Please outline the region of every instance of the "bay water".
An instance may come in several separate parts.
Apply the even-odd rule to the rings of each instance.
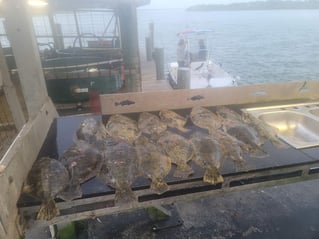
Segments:
[[[145,49],[145,38],[149,33],[149,24],[154,23],[154,47],[164,48],[165,62],[176,61],[177,33],[186,29],[213,29],[213,34],[209,40],[214,61],[222,65],[225,70],[235,77],[239,77],[239,84],[254,84],[289,81],[319,80],[319,10],[287,10],[231,11],[191,12],[180,9],[161,9],[154,10],[138,9],[138,25],[140,49]]]

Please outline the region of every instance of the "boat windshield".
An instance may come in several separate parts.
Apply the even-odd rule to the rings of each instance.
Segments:
[[[212,30],[204,29],[206,30],[187,30],[177,33],[177,35],[180,39],[184,39],[187,44],[186,45],[186,49],[189,54],[191,61],[203,61],[207,60],[210,56],[211,48],[210,42],[212,42]]]

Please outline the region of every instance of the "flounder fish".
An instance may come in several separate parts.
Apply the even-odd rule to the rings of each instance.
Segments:
[[[164,181],[165,176],[169,174],[171,167],[171,159],[165,153],[161,147],[151,140],[146,137],[142,135],[135,141],[135,145],[138,157],[140,171],[146,176],[152,180],[150,187],[152,190],[158,194],[161,194],[169,190],[168,184]]]
[[[243,123],[241,114],[237,113],[236,111],[231,109],[231,108],[224,106],[217,106],[216,109],[216,114],[223,120],[225,120],[233,123],[234,124],[239,123]]]
[[[134,205],[137,201],[136,195],[134,193],[131,188],[131,186],[137,176],[139,176],[138,165],[138,160],[136,150],[131,144],[124,140],[115,140],[114,138],[113,144],[109,143],[106,151],[105,152],[105,159],[103,163],[102,167],[97,177],[110,186],[115,189],[115,205]]]
[[[171,159],[172,163],[176,165],[177,165],[176,169],[174,173],[174,177],[179,177],[186,178],[190,175],[193,174],[193,170],[187,163],[192,159],[193,155],[193,149],[191,143],[185,138],[179,135],[169,131],[164,131],[160,136],[157,142],[160,146],[162,146],[164,150]]]
[[[288,148],[289,146],[279,139],[276,132],[273,127],[272,127],[263,121],[259,119],[256,118],[250,114],[246,112],[243,112],[243,118],[244,122],[248,123],[251,127],[255,128],[259,135],[264,138],[269,140],[275,147],[280,148]]]
[[[194,133],[191,137],[191,141],[194,151],[194,162],[204,169],[206,169],[205,173],[203,177],[203,181],[211,184],[215,184],[220,183],[224,181],[222,176],[219,171],[221,165],[222,153],[219,145],[217,141],[212,138],[211,136],[200,133]]]
[[[23,186],[22,191],[24,193],[30,194],[32,196],[41,200],[40,208],[37,214],[37,220],[50,220],[56,216],[60,215],[59,209],[58,209],[54,200],[55,196],[62,190],[64,189],[69,181],[69,175],[67,170],[62,163],[55,159],[47,157],[43,157],[36,161],[31,169]]]
[[[135,140],[136,140],[140,133],[136,121],[126,116],[119,114],[115,114],[110,117],[106,125],[106,129],[109,135],[113,137],[123,139],[121,140],[126,140],[128,143],[133,144]]]
[[[168,127],[175,128],[182,132],[188,132],[189,130],[185,128],[184,127],[187,121],[188,120],[184,117],[178,114],[173,111],[169,110],[162,110],[159,112],[159,116],[162,122],[164,122]]]
[[[151,135],[152,138],[157,138],[160,133],[166,130],[167,126],[164,122],[162,122],[158,116],[154,114],[147,112],[143,112],[141,113],[140,113],[138,121],[138,127],[140,131],[146,134]]]
[[[230,126],[226,127],[225,131],[230,135],[234,137],[238,140],[245,144],[245,149],[249,152],[251,156],[260,158],[268,156],[268,154],[263,150],[262,145],[263,143],[258,136],[256,131],[252,128],[248,127],[247,125],[241,124],[236,124],[238,125]]]
[[[78,140],[82,140],[92,144],[93,143],[95,143],[99,141],[103,141],[107,134],[106,128],[105,127],[102,122],[99,121],[93,118],[87,118],[81,122],[80,127],[77,129],[76,134],[76,139]]]
[[[243,150],[241,149],[247,150],[246,145],[238,140],[232,136],[226,133],[221,130],[212,130],[210,134],[213,138],[214,139],[219,143],[223,157],[223,158],[228,157],[230,157],[234,162],[234,163],[240,167],[242,167],[246,164],[243,158]]]
[[[198,106],[194,107],[193,107],[190,113],[190,118],[193,124],[201,128],[208,130],[208,132],[211,132],[221,127],[221,122],[219,118],[216,114],[209,110],[205,108]]]
[[[98,174],[101,168],[103,162],[104,156],[103,151],[101,151],[96,148],[91,144],[90,144],[85,141],[77,141],[77,143],[68,148],[63,154],[60,159],[62,163],[67,169],[70,175],[70,180],[66,188],[56,196],[66,201],[69,201],[78,198],[82,197],[82,192],[80,187],[80,183],[81,184],[94,177]]]
[[[261,139],[255,129],[251,127],[244,123],[240,114],[229,108],[224,106],[218,106],[216,110],[217,115],[221,117],[222,122],[223,126],[222,127],[225,132],[230,135],[236,138],[236,139],[244,144],[243,150],[248,151],[251,156],[261,158],[269,155],[264,151],[262,147],[263,143]]]

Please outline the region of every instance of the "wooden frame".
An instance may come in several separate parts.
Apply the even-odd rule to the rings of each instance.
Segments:
[[[298,100],[301,101],[318,100],[319,96],[319,81],[304,81],[302,82],[289,82],[261,85],[252,85],[232,87],[225,87],[198,89],[187,89],[167,91],[149,92],[140,92],[120,94],[110,94],[100,95],[101,109],[103,115],[109,115],[119,113],[130,113],[148,111],[157,111],[163,109],[177,109],[190,108],[194,106],[206,106],[229,105],[260,104],[274,104],[274,102]]]
[[[15,57],[28,114],[28,121],[24,124],[22,116],[17,116],[20,120],[17,126],[21,130],[0,162],[0,189],[1,193],[0,200],[0,238],[6,238],[11,239],[20,237],[19,232],[19,227],[17,202],[19,198],[22,185],[39,152],[46,137],[53,120],[57,115],[56,109],[49,98],[46,90],[44,77],[42,72],[40,58],[33,30],[29,9],[26,1],[20,0],[6,0],[1,2],[1,7],[5,18],[6,28]],[[6,77],[6,69],[1,67],[1,74]],[[10,107],[14,107],[17,103],[16,98],[14,102]],[[5,85],[8,75],[7,78],[3,78]],[[15,115],[22,115],[21,111]]]

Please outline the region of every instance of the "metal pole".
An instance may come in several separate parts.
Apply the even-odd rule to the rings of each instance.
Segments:
[[[78,21],[77,16],[77,15],[76,11],[72,12],[74,13],[74,17],[76,25],[77,34],[79,38],[79,43],[81,49],[82,47],[82,43],[81,34]]]

